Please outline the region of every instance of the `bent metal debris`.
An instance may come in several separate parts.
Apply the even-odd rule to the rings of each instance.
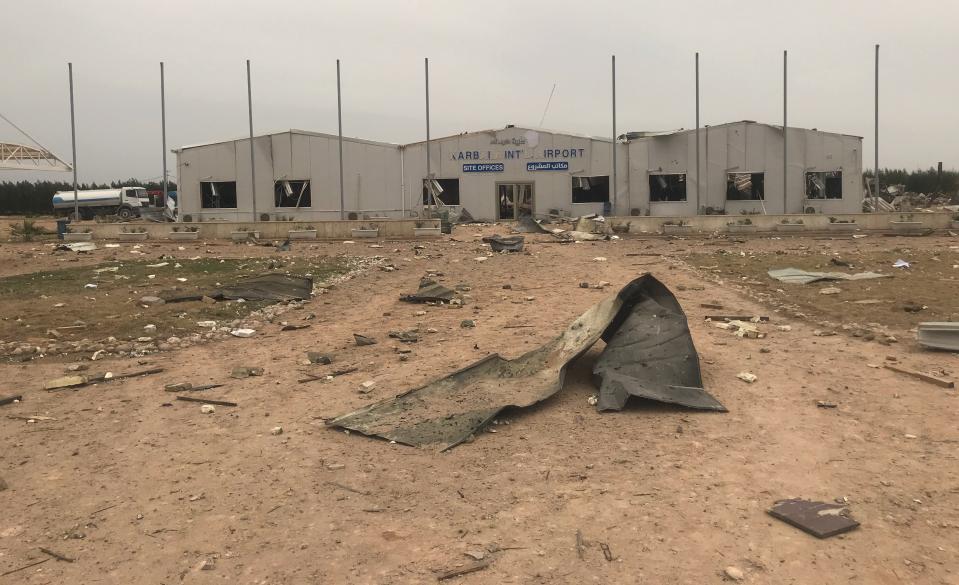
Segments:
[[[463,369],[397,396],[332,419],[327,424],[413,446],[447,450],[465,441],[508,407],[528,407],[553,395],[562,388],[567,366],[603,337],[607,344],[593,370],[602,380],[597,408],[601,410],[620,410],[630,395],[696,409],[726,412],[725,407],[703,389],[698,357],[681,306],[669,290],[651,275],[647,274],[632,281],[616,294],[591,307],[555,339],[511,361],[493,354]]]

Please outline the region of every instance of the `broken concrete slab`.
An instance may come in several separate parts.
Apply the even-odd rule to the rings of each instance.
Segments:
[[[596,367],[610,380],[601,387],[607,398],[601,409],[620,409],[629,395],[713,410],[726,410],[702,390],[698,362],[685,320],[678,303],[665,286],[650,275],[644,275],[629,284],[617,294],[596,304],[579,317],[561,334],[541,347],[512,360],[493,354],[459,371],[394,397],[332,419],[327,424],[409,445],[447,450],[467,440],[507,407],[528,407],[549,397],[562,389],[567,365],[604,336],[613,354]],[[649,356],[628,349],[630,343],[652,352]],[[649,367],[656,361],[665,361],[662,367]],[[669,351],[676,352],[674,356],[664,355]]]
[[[767,513],[772,516],[798,528],[818,538],[826,538],[852,530],[860,526],[858,522],[847,516],[848,510],[844,505],[798,499],[788,499],[777,502]]]

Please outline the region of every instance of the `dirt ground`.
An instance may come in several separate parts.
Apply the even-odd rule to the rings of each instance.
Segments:
[[[145,247],[147,261],[167,254],[221,258],[385,257],[393,272],[370,265],[295,312],[316,314],[310,329],[281,332],[279,323],[265,323],[252,338],[235,338],[152,355],[85,362],[93,369],[120,372],[158,365],[163,373],[63,391],[44,392],[43,381],[63,375],[70,361],[57,356],[0,365],[0,396],[22,392],[24,402],[0,406],[0,480],[0,574],[38,563],[0,578],[0,583],[121,583],[382,584],[435,583],[439,572],[475,563],[466,553],[492,561],[488,567],[452,580],[461,583],[722,583],[726,566],[741,569],[746,583],[959,584],[959,485],[957,393],[880,367],[892,357],[903,367],[959,378],[957,355],[919,350],[909,329],[919,322],[957,314],[958,238],[773,239],[635,239],[560,245],[543,235],[527,236],[527,254],[485,256],[478,235],[506,232],[505,226],[463,226],[440,241],[299,245],[290,252],[229,244]],[[473,441],[441,455],[325,427],[324,419],[403,392],[495,352],[513,358],[549,340],[587,308],[647,270],[669,286],[683,305],[701,358],[705,387],[730,409],[726,414],[694,412],[635,400],[622,412],[599,414],[586,401],[596,391],[590,371],[602,342],[571,366],[563,392],[531,408],[509,412]],[[847,499],[859,530],[820,541],[765,514],[777,499]],[[764,276],[768,266],[850,270],[828,264],[834,252],[856,266],[894,274],[894,278],[838,284],[839,295],[820,295],[821,285],[783,285]],[[0,244],[0,276],[103,264],[115,250],[102,249],[67,264],[40,244]],[[461,309],[400,303],[428,270],[440,271],[442,284],[468,284],[472,301]],[[742,339],[705,321],[703,303],[719,303],[729,312],[770,316],[764,339]],[[202,415],[199,403],[172,402],[165,383],[226,384],[201,395],[239,404]],[[414,345],[410,360],[402,362],[388,330],[436,328]],[[869,320],[895,338],[858,336],[840,325]],[[305,373],[324,374],[346,364],[359,370],[327,381],[298,383]],[[306,350],[333,353],[330,366],[301,366]],[[235,366],[264,367],[263,377],[231,379]],[[895,308],[905,298],[928,308],[912,314]],[[375,337],[377,345],[355,346],[353,332]],[[899,258],[916,262],[908,272],[890,267]],[[605,290],[579,288],[580,282],[611,282]],[[834,322],[839,335],[820,336],[824,321]],[[752,385],[736,379],[745,370],[759,377]],[[54,561],[40,546],[76,560]],[[847,300],[880,299],[864,308]],[[363,381],[375,381],[370,393],[359,392]],[[818,400],[836,403],[838,408],[817,408]]]

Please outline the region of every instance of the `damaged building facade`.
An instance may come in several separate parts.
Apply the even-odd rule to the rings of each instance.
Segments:
[[[419,217],[437,196],[443,204],[461,207],[477,220],[508,221],[527,215],[582,215],[592,213],[678,217],[709,213],[853,213],[860,210],[862,195],[862,137],[788,127],[787,178],[783,185],[783,127],[745,121],[706,127],[699,132],[699,183],[697,179],[696,131],[630,132],[616,140],[618,173],[612,186],[612,140],[517,126],[463,134],[401,145],[343,137],[343,195],[341,207],[338,136],[295,130],[257,136],[253,139],[256,186],[253,190],[249,138],[177,148],[180,220],[270,221],[275,220],[312,221],[340,219],[341,213],[348,219]]]

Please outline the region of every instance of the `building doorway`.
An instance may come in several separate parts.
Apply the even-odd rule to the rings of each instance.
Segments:
[[[533,183],[502,183],[496,185],[497,191],[497,220],[514,220],[533,215]]]

